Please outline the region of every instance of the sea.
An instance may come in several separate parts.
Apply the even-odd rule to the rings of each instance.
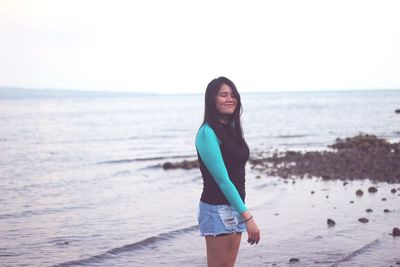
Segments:
[[[202,187],[202,178],[198,169],[185,170],[181,169],[163,170],[162,163],[197,159],[194,144],[195,135],[203,119],[204,94],[75,94],[30,94],[26,92],[22,95],[0,94],[0,266],[206,266],[205,241],[199,235],[197,223],[197,210]],[[260,244],[249,246],[244,232],[236,266],[395,266],[400,259],[400,239],[389,235],[394,227],[400,227],[400,184],[374,183],[368,180],[350,182],[345,186],[342,181],[323,181],[317,177],[286,180],[260,173],[247,166],[246,177],[247,203],[261,229]],[[293,92],[242,93],[242,122],[244,134],[252,155],[292,150],[297,151],[324,150],[338,138],[351,137],[360,134],[373,134],[390,142],[400,142],[400,115],[394,112],[400,108],[400,90],[371,90],[365,91]],[[355,190],[361,188],[366,192],[369,185],[375,185],[379,190],[375,195],[355,196]],[[327,227],[327,217],[336,220],[336,227]],[[367,215],[370,223],[362,224],[356,219]],[[374,208],[374,213],[365,213],[365,208]],[[398,188],[398,194],[390,193],[391,188]],[[383,213],[383,208],[388,208],[391,212]]]

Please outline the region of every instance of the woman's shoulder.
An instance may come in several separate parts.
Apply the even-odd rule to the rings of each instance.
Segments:
[[[218,141],[218,143],[220,143],[219,139],[218,139],[216,134],[212,127],[207,123],[203,123],[205,124],[201,125],[197,133],[196,137],[196,141],[197,141],[201,138],[204,140],[209,140],[210,138],[219,140]]]
[[[205,124],[202,124],[198,130],[197,136],[200,133],[208,135],[215,135],[215,131],[213,129],[208,123],[203,123]]]

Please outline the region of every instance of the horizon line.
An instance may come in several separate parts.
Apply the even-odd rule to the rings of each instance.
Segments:
[[[46,88],[40,88],[12,86],[0,86],[0,90],[3,89],[19,90],[34,91],[51,91],[61,93],[61,92],[76,93],[89,93],[97,94],[95,93],[116,94],[135,94],[158,95],[191,95],[204,94],[204,92],[162,92],[152,91],[148,92],[142,91],[115,91],[96,89],[92,90],[88,89],[80,89]],[[400,90],[400,88],[349,88],[345,89],[343,88],[339,89],[340,88],[336,89],[302,89],[298,90],[290,89],[286,90],[258,91],[242,91],[241,94],[246,94],[269,93],[297,93],[320,92],[348,92],[371,91],[396,91]]]

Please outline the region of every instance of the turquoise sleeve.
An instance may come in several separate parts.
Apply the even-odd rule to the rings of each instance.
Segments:
[[[224,163],[219,144],[219,140],[216,135],[213,129],[205,123],[199,130],[196,137],[196,148],[203,162],[214,179],[223,193],[226,198],[239,214],[241,214],[247,210],[248,210],[246,206],[242,200],[236,188],[230,179],[225,165]]]

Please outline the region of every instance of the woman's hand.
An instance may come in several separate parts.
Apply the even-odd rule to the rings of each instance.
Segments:
[[[247,232],[248,234],[248,240],[247,240],[251,245],[256,244],[260,241],[260,231],[258,226],[255,221],[253,216],[247,211],[242,214],[242,215],[245,220]]]

